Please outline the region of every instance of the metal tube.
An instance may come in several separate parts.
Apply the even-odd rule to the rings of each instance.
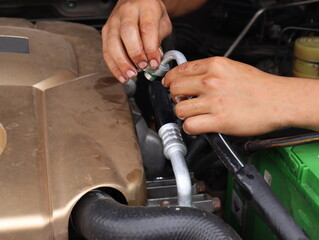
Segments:
[[[145,69],[145,73],[144,74],[147,80],[148,79],[150,81],[154,81],[155,79],[159,77],[163,77],[170,69],[168,62],[175,60],[177,63],[179,65],[183,63],[187,62],[187,60],[184,55],[180,52],[175,50],[171,50],[171,51],[166,52],[162,58],[160,66],[156,69],[155,70],[150,68]]]
[[[186,155],[187,150],[182,138],[179,127],[176,123],[168,123],[164,125],[159,129],[159,136],[161,137],[163,145],[165,157],[170,160],[172,165],[176,181],[177,190],[178,194],[178,206],[184,206],[193,207],[192,202],[192,190],[190,176],[185,160],[184,156]]]
[[[192,193],[191,182],[189,172],[185,162],[183,153],[180,151],[172,151],[170,154],[170,158],[175,176],[176,180],[176,184],[178,187],[178,205],[181,206],[185,206],[192,207]]]
[[[187,60],[184,55],[180,52],[175,50],[171,50],[171,51],[166,52],[163,57],[161,61],[161,65],[165,65],[169,63],[171,61],[175,60],[177,63],[179,65],[183,63],[187,62]]]
[[[289,26],[289,27],[284,28],[281,32],[279,37],[277,45],[280,46],[284,33],[291,30],[304,31],[315,32],[319,32],[319,29],[312,28],[300,27]]]
[[[319,0],[306,0],[308,1],[295,2],[286,4],[278,5],[271,6],[262,8],[258,10],[246,26],[232,44],[224,55],[224,57],[229,57],[240,42],[246,35],[247,33],[256,21],[265,11],[273,9],[278,9],[283,8],[296,6],[309,4],[317,2],[319,2]]]
[[[152,102],[155,112],[157,123],[160,128],[158,132],[163,144],[164,152],[165,157],[171,161],[176,181],[178,197],[178,205],[181,206],[193,207],[192,202],[192,189],[190,175],[184,157],[187,151],[178,126],[175,122],[174,114],[171,108],[171,105],[167,96],[167,93],[160,82],[152,82],[150,86],[150,93]],[[145,69],[145,76],[148,80],[152,81],[159,77],[163,77],[170,68],[168,62],[175,60],[179,65],[187,61],[184,55],[178,51],[173,50],[164,54],[159,68],[154,70],[150,69]]]

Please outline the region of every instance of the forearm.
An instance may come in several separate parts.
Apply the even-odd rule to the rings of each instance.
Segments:
[[[319,131],[319,99],[318,95],[319,91],[319,80],[308,79],[296,78],[289,78],[284,80],[288,81],[287,82],[287,88],[285,92],[283,92],[283,97],[287,92],[287,97],[285,101],[286,108],[284,110],[285,114],[287,117],[285,120],[289,126],[311,129],[312,130]]]
[[[208,1],[206,0],[162,0],[165,5],[168,12],[171,17],[179,17],[196,10],[200,8],[202,6]]]

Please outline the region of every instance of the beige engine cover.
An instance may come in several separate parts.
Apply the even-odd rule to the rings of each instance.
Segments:
[[[7,52],[4,46],[0,47],[0,103],[0,239],[10,240],[23,239],[31,240],[58,239],[67,239],[69,216],[75,203],[87,192],[95,188],[106,187],[114,188],[124,195],[129,205],[142,205],[145,199],[145,190],[144,175],[138,143],[130,110],[124,88],[107,70],[102,58],[101,41],[100,34],[93,28],[81,24],[58,22],[39,22],[35,25],[20,19],[0,19],[0,37],[21,38],[28,46],[28,53]]]

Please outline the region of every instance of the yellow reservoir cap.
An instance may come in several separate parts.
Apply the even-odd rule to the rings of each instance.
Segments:
[[[295,57],[308,62],[319,63],[319,37],[301,37],[303,38],[299,38],[295,41],[294,48],[294,53]]]
[[[297,58],[295,58],[293,65],[293,74],[295,77],[308,78],[319,79],[319,63],[316,63],[304,61]]]

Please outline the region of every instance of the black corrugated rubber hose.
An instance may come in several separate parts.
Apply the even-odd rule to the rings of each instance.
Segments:
[[[216,216],[197,209],[184,207],[133,207],[121,204],[117,202],[106,194],[102,192],[93,191],[87,194],[77,203],[72,213],[72,223],[77,232],[89,240],[164,240],[213,240],[230,239],[239,240],[240,238],[232,228]]]
[[[208,145],[209,147],[209,144],[205,136],[206,135],[199,135],[198,137],[193,140],[190,146],[188,147],[186,157],[185,155],[185,160],[187,165],[191,170],[193,166],[194,166],[196,158],[196,156],[197,158]]]

